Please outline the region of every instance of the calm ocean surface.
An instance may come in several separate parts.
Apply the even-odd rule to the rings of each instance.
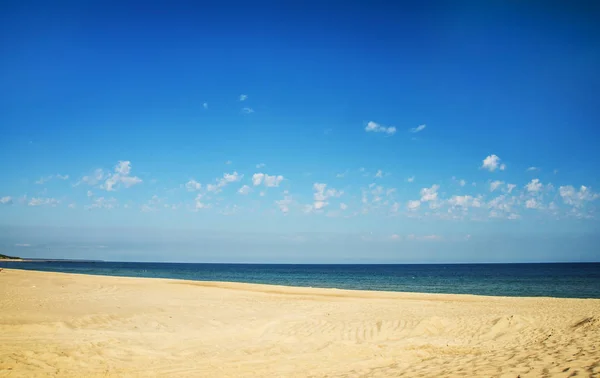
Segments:
[[[266,264],[201,264],[61,261],[41,262],[0,262],[0,267],[30,270],[117,276],[164,278],[209,281],[222,281],[330,288],[368,290],[434,293],[459,293],[500,296],[539,296],[585,298],[600,298],[600,263],[510,264],[362,265],[288,265]]]

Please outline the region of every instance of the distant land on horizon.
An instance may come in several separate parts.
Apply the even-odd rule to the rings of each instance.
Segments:
[[[17,257],[4,255],[0,254],[0,260],[4,260],[6,259],[26,261],[45,262],[50,262],[54,261],[61,262],[59,261],[76,262],[106,262],[105,260],[83,259],[71,259],[49,258],[37,258]]]
[[[4,260],[11,259],[20,260],[23,258],[13,256],[3,255],[5,254],[0,254],[0,260]]]

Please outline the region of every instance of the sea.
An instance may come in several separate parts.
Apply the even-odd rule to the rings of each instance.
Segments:
[[[516,264],[426,264],[370,265],[248,264],[162,263],[133,262],[66,261],[30,261],[26,262],[0,262],[0,268],[11,268],[29,270],[111,276],[162,278],[203,281],[220,281],[308,287],[405,292],[468,294],[497,296],[582,298],[600,298],[600,263],[538,263]]]

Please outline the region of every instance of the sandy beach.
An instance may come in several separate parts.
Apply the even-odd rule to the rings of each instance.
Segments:
[[[438,377],[442,376],[513,377],[541,377],[600,376],[600,300],[540,298],[518,298],[355,291],[243,284],[94,276],[3,269],[0,273],[0,377],[70,376],[75,377],[113,376],[126,377],[168,376],[189,377]]]

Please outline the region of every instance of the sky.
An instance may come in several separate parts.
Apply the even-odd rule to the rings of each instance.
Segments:
[[[128,261],[350,263],[600,261],[600,143],[598,94],[600,89],[600,4],[593,1],[456,1],[406,2],[372,1],[208,2],[2,1],[0,11],[0,253],[31,257],[84,258]]]

